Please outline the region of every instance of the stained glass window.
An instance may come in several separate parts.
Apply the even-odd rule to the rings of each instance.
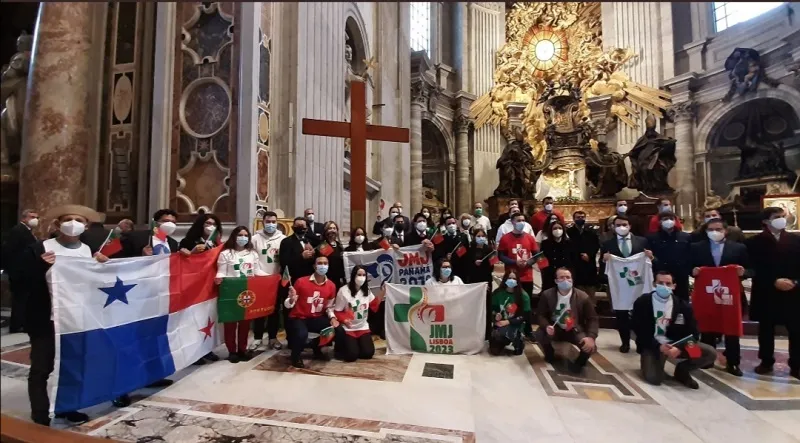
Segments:
[[[430,24],[431,20],[430,13],[431,8],[429,2],[410,2],[410,44],[412,51],[416,51],[425,50],[430,57]]]
[[[714,9],[715,31],[720,32],[734,25],[748,20],[784,4],[786,2],[713,2]]]

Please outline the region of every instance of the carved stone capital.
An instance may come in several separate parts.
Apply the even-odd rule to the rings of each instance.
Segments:
[[[427,107],[433,88],[425,82],[416,82],[411,85],[411,94],[412,104],[416,104],[425,107]]]
[[[453,123],[453,129],[456,134],[463,133],[468,133],[469,129],[473,122],[468,116],[459,113],[457,114]]]
[[[681,122],[692,122],[696,115],[696,104],[692,101],[688,101],[684,102],[676,103],[666,109],[669,118],[676,123]]]

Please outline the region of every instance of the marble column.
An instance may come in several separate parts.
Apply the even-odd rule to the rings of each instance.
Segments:
[[[422,179],[422,115],[427,105],[430,92],[429,87],[422,83],[417,83],[412,85],[411,92],[412,99],[410,109],[410,173],[411,181],[410,185],[411,191],[411,207],[413,211],[419,211],[423,204]]]
[[[64,204],[82,204],[94,207],[87,194],[89,145],[92,127],[90,105],[91,89],[98,86],[93,82],[91,55],[93,33],[91,3],[53,3],[45,2],[40,4],[30,73],[23,139],[20,188],[20,208],[33,208],[44,214],[54,207]]]
[[[676,190],[678,191],[677,204],[697,206],[698,202],[695,201],[696,190],[694,164],[694,144],[693,129],[695,113],[695,104],[690,100],[673,104],[666,112],[675,123],[676,155]]]
[[[469,141],[468,137],[470,120],[463,115],[459,114],[456,118],[454,124],[454,129],[456,137],[456,191],[457,195],[456,202],[456,214],[471,213],[471,200],[470,173],[469,150]]]

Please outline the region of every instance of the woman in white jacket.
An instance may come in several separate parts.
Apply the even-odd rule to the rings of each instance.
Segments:
[[[254,249],[249,231],[246,226],[237,226],[223,246],[217,262],[217,272],[215,282],[218,285],[222,283],[222,279],[228,277],[250,277],[267,274],[261,269],[259,253]],[[232,363],[250,360],[251,356],[247,353],[247,342],[250,324],[250,320],[243,320],[238,322],[224,324],[224,333],[225,343],[229,353],[228,360]]]
[[[459,277],[452,274],[452,265],[450,261],[446,259],[442,259],[434,266],[433,275],[425,284],[427,286],[450,285],[459,285],[464,284],[462,280]]]

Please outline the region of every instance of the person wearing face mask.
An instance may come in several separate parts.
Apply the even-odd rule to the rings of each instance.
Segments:
[[[533,236],[526,231],[525,216],[519,213],[515,213],[513,218],[509,220],[514,224],[514,230],[504,235],[497,246],[498,258],[505,264],[506,268],[512,269],[517,273],[518,279],[518,284],[529,294],[533,297],[534,273],[532,268],[534,265],[532,262],[533,257],[539,250],[539,246]]]
[[[2,267],[9,279],[9,288],[12,295],[12,307],[9,328],[9,333],[24,332],[25,305],[27,286],[20,276],[22,271],[19,267],[19,258],[26,249],[37,241],[34,231],[39,225],[40,220],[37,211],[29,208],[21,212],[20,221],[10,229],[2,245]]]
[[[478,283],[483,282],[487,283],[486,297],[487,315],[491,312],[491,291],[493,279],[492,275],[494,270],[493,260],[498,260],[485,230],[481,228],[476,228],[473,232],[473,241],[470,243],[468,251],[464,258],[464,264],[466,271],[462,280],[466,283]],[[490,317],[487,317],[486,339],[488,340],[491,329],[492,322]]]
[[[530,223],[535,233],[537,233],[545,228],[546,222],[551,214],[554,214],[561,223],[565,223],[563,214],[554,208],[554,202],[553,198],[548,196],[542,200],[543,208],[534,214]]]
[[[453,217],[445,219],[445,232],[442,241],[434,246],[432,257],[434,261],[445,259],[449,260],[452,265],[452,272],[461,279],[466,278],[468,271],[468,254],[464,253],[468,251],[470,244],[467,235],[460,231],[458,227],[458,221]],[[459,254],[459,249],[463,252]]]
[[[633,235],[630,232],[630,221],[625,215],[618,215],[614,220],[614,236],[601,245],[600,253],[602,258],[599,269],[599,275],[605,276],[605,267],[611,256],[624,257],[628,257],[643,252],[652,260],[653,256],[652,252],[648,250],[648,243],[646,238]],[[620,337],[622,343],[619,349],[621,353],[627,353],[630,349],[630,310],[619,310],[615,309],[616,324]]]
[[[403,243],[398,235],[394,225],[387,224],[381,228],[381,233],[379,237],[372,241],[371,246],[372,250],[383,249],[387,249],[386,245],[396,250],[400,248],[403,244]],[[396,215],[398,221],[402,220],[399,215]]]
[[[707,223],[712,220],[717,219],[724,220],[718,208],[705,208],[703,215],[703,223],[695,230],[690,234],[691,236],[692,243],[704,241],[708,238],[705,231]],[[728,225],[725,236],[726,240],[744,244],[746,238],[740,227]]]
[[[472,237],[471,232],[474,226],[473,218],[470,214],[464,213],[459,218],[459,230],[466,238],[468,242],[472,242]]]
[[[657,234],[662,228],[662,220],[660,216],[666,213],[670,213],[674,214],[674,209],[669,199],[661,199],[656,203],[658,214],[650,216],[648,223],[648,234]],[[683,229],[683,225],[679,219],[675,216],[674,221],[674,227],[679,231]],[[677,287],[680,287],[679,282]]]
[[[154,233],[154,229],[140,230],[135,230],[126,234],[121,236],[122,252],[122,257],[134,257],[167,254],[179,252],[180,249],[179,244],[172,236],[177,228],[176,222],[177,218],[177,213],[170,209],[159,209],[153,215],[151,224],[167,237],[163,240],[159,239]]]
[[[578,262],[579,258],[573,243],[565,234],[564,226],[559,222],[554,222],[547,228],[547,237],[541,244],[541,250],[548,261],[549,266],[541,271],[542,277],[542,291],[555,287],[555,277],[556,269],[561,268],[573,269]]]
[[[344,252],[362,252],[367,251],[374,250],[372,243],[367,241],[366,232],[363,227],[356,227],[351,231],[350,236],[350,240],[347,246],[344,250]]]
[[[25,327],[30,339],[30,355],[31,365],[28,378],[28,391],[31,407],[31,417],[34,423],[50,426],[50,406],[47,383],[50,374],[54,369],[54,361],[56,349],[56,339],[53,320],[52,301],[47,275],[50,268],[59,257],[78,257],[89,258],[93,256],[89,246],[80,241],[80,236],[86,229],[88,222],[99,222],[101,215],[90,208],[79,205],[63,205],[47,212],[48,219],[55,219],[59,232],[56,238],[39,241],[30,245],[18,259],[22,273],[21,277],[26,281],[28,288],[25,313]],[[80,423],[88,421],[88,415],[77,412],[58,413],[55,418],[61,418],[73,423]],[[108,259],[100,254],[93,254],[98,261],[103,262]]]
[[[568,268],[560,267],[555,270],[554,277],[554,282],[556,286],[544,291],[540,297],[537,309],[537,314],[539,327],[537,331],[537,341],[540,345],[545,356],[545,361],[552,363],[555,359],[555,351],[552,343],[558,341],[568,342],[578,347],[580,352],[576,360],[569,362],[568,367],[572,373],[581,373],[592,353],[596,352],[596,341],[599,330],[599,320],[590,297],[584,292],[573,287],[572,273]]]
[[[214,283],[219,286],[225,278],[248,278],[259,275],[266,275],[261,268],[261,262],[259,256],[252,243],[249,231],[246,226],[238,226],[232,232],[230,236],[223,245],[217,261],[217,271]],[[252,355],[247,352],[247,344],[250,326],[250,320],[224,323],[224,334],[225,344],[229,353],[228,362],[237,363],[241,361],[249,361]]]
[[[411,223],[408,217],[402,215],[402,205],[400,202],[396,202],[389,210],[389,216],[385,219],[381,219],[380,212],[379,213],[376,221],[373,227],[373,234],[378,235],[382,235],[384,229],[389,228],[394,229],[397,222],[396,218],[401,216],[403,225],[403,235],[410,233],[411,227]]]
[[[487,320],[490,328],[489,343],[489,352],[493,355],[503,355],[507,346],[512,345],[514,356],[523,354],[525,344],[523,338],[525,332],[529,329],[527,325],[531,323],[531,301],[530,296],[519,284],[515,270],[507,269],[499,286],[491,295],[487,312]]]
[[[279,251],[281,242],[287,237],[278,228],[277,213],[268,210],[263,216],[263,228],[252,236],[253,249],[258,253],[260,268],[266,275],[274,275],[280,273]],[[282,344],[278,341],[277,336],[282,310],[285,322],[287,312],[280,309],[287,292],[280,284],[277,293],[275,310],[267,317],[253,319],[254,340],[249,350],[254,351],[262,347],[263,336],[266,329],[269,339],[267,349],[282,350]]]
[[[292,233],[281,241],[279,249],[279,261],[282,274],[287,267],[292,283],[301,278],[311,276],[314,272],[315,249],[319,244],[314,236],[307,236],[307,220],[303,217],[296,217],[293,222]]]
[[[752,273],[747,271],[749,260],[747,254],[747,248],[742,244],[726,240],[727,225],[723,220],[717,219],[706,222],[706,240],[691,244],[692,275],[696,277],[699,273],[701,267],[718,267],[732,265],[736,266],[740,278],[750,278]],[[740,361],[740,344],[739,337],[725,335],[725,346],[726,368],[727,372],[735,376],[742,376],[742,372],[739,367]],[[721,334],[710,333],[701,329],[701,342],[705,343],[712,347],[716,347],[716,343]],[[740,298],[746,299],[743,289]]]
[[[335,284],[326,278],[329,268],[328,258],[319,255],[314,261],[314,270],[312,275],[299,278],[290,286],[288,296],[284,303],[285,308],[290,310],[288,322],[286,326],[288,340],[291,351],[291,366],[298,368],[306,367],[300,355],[305,347],[309,347],[313,349],[315,359],[326,361],[330,359],[324,354],[319,345],[319,337],[308,343],[308,336],[310,332],[317,333],[328,327],[338,328],[340,324],[336,318],[333,308],[336,296]]]
[[[797,313],[800,313],[800,236],[785,230],[787,224],[784,209],[777,207],[764,208],[760,216],[763,228],[760,234],[748,238],[745,242],[753,272],[752,287],[750,303],[750,320],[759,322],[759,332],[758,339],[760,364],[754,369],[757,374],[768,374],[772,372],[774,363],[774,348],[775,326],[784,325],[788,331],[789,345],[789,367],[791,376],[800,379],[800,323],[797,319]]]
[[[427,280],[425,284],[427,286],[450,285],[460,285],[464,283],[461,278],[455,275],[451,261],[445,258],[438,261],[434,266],[432,277]]]
[[[324,236],[324,224],[316,221],[315,211],[311,208],[307,208],[304,212],[304,217],[306,221],[307,231],[306,235],[310,238],[313,238],[318,243],[322,241]]]
[[[420,213],[415,215],[413,218],[413,228],[405,239],[404,244],[406,246],[422,245],[423,244],[431,250],[433,249],[433,244],[430,240],[431,234],[427,224],[427,219],[424,214]]]
[[[483,203],[477,201],[474,205],[475,227],[481,227],[486,233],[492,230],[491,223],[488,217],[486,216]]]
[[[521,211],[517,208],[512,209],[510,218],[506,219],[497,229],[495,237],[495,243],[499,244],[503,236],[513,231],[514,231],[515,227],[513,219],[517,214],[521,214]],[[534,236],[534,232],[530,224],[525,221],[523,225],[523,232]]]
[[[695,369],[713,365],[717,355],[714,348],[697,340],[699,334],[691,305],[686,301],[672,295],[675,284],[670,273],[666,271],[661,271],[655,275],[655,289],[652,293],[643,295],[636,300],[633,307],[632,327],[636,335],[637,351],[640,355],[640,367],[645,382],[655,385],[660,385],[665,377],[664,367],[667,359],[676,363],[673,378],[691,389],[699,389],[698,383],[691,377],[690,372]],[[700,348],[701,354],[700,358],[690,358],[685,348],[689,341],[672,344],[690,336],[696,346]]]
[[[355,265],[351,271],[350,281],[338,290],[333,309],[340,326],[336,330],[336,337],[335,356],[346,362],[352,362],[358,359],[370,359],[374,356],[375,350],[368,321],[369,311],[376,314],[385,294],[383,287],[376,297],[369,289],[367,272],[365,267],[361,265]]]
[[[179,244],[180,252],[185,255],[202,253],[219,245],[223,234],[221,221],[216,215],[208,213],[203,213],[197,217]]]
[[[514,212],[522,212],[522,208],[521,208],[518,199],[512,199],[508,201],[507,206],[508,210],[499,216],[497,222],[498,226],[502,226],[505,223],[512,217]]]
[[[677,217],[671,212],[660,212],[659,217],[661,226],[659,231],[647,237],[649,248],[653,253],[653,271],[666,270],[672,274],[676,285],[674,295],[685,300],[689,300],[689,275],[691,271],[691,235],[679,229]]]
[[[424,216],[427,223],[428,228],[429,232],[430,230],[435,228],[437,224],[433,221],[431,208],[427,207],[423,207],[420,213]]]
[[[324,226],[324,242],[330,246],[327,257],[329,262],[329,270],[326,277],[335,284],[337,290],[346,283],[343,256],[343,247],[339,238],[339,229],[337,224],[332,221],[327,221]],[[321,246],[316,249],[316,256],[324,255],[323,252],[325,252]]]
[[[591,227],[586,225],[586,214],[582,211],[576,211],[573,215],[574,224],[567,229],[567,234],[574,246],[574,250],[577,255],[577,260],[573,265],[575,286],[588,294],[594,302],[596,287],[598,283],[597,272],[597,254],[600,248],[600,241],[596,230]]]
[[[437,225],[439,227],[445,226],[446,222],[446,220],[452,217],[452,211],[451,211],[447,208],[442,208],[440,212],[440,216]]]

